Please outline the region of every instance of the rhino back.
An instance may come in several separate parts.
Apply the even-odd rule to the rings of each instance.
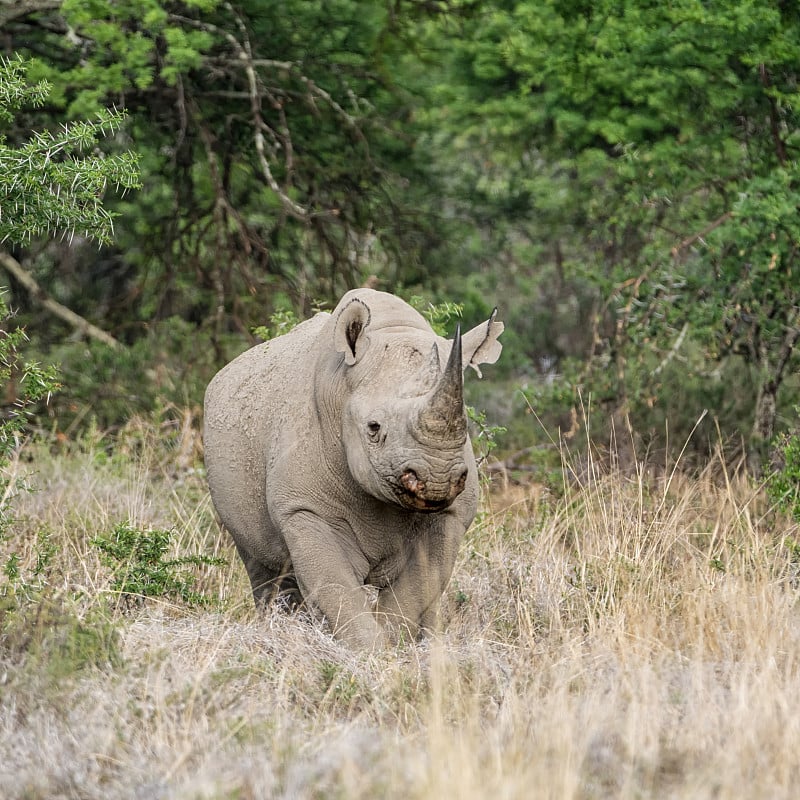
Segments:
[[[267,564],[280,564],[287,556],[286,548],[269,515],[266,492],[267,469],[297,437],[300,432],[308,429],[313,406],[313,372],[320,331],[328,318],[328,314],[319,314],[285,335],[247,350],[217,373],[206,390],[204,410],[204,441],[206,470],[213,503],[223,523],[238,545]]]

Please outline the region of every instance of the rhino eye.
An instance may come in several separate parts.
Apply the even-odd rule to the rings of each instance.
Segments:
[[[375,421],[371,421],[367,423],[367,436],[369,440],[374,443],[378,442],[380,437],[381,427],[379,423]]]

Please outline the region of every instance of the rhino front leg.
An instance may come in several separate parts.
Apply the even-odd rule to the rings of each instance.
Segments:
[[[290,552],[298,585],[304,599],[324,615],[335,636],[357,649],[370,650],[382,647],[386,642],[385,635],[373,612],[371,599],[364,585],[364,580],[369,568],[365,558],[355,546],[335,533],[327,523],[309,512],[294,513],[282,530]]]
[[[403,570],[390,585],[380,589],[376,611],[378,617],[394,628],[398,626],[415,638],[425,631],[433,631],[437,628],[439,602],[452,574],[459,545],[463,532],[460,526],[453,526],[454,530],[424,538],[418,541],[414,551]]]

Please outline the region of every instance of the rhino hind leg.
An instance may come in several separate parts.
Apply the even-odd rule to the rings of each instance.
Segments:
[[[301,606],[303,601],[296,579],[291,568],[291,562],[288,561],[278,569],[269,567],[251,555],[237,544],[237,550],[241,559],[245,566],[251,585],[254,600],[256,607],[262,610],[267,608],[271,603],[278,601],[287,608],[293,610]]]

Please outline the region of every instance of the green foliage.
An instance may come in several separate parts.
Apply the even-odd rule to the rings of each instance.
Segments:
[[[19,350],[27,338],[23,329],[11,327],[12,316],[6,306],[4,297],[0,293],[0,385],[12,387],[15,383],[13,404],[0,414],[0,537],[2,537],[12,519],[11,505],[15,492],[22,487],[13,469],[13,455],[18,451],[30,415],[40,402],[49,399],[51,394],[59,389],[57,370],[52,366],[46,367],[34,361],[23,358]]]
[[[299,324],[300,320],[295,312],[289,309],[279,310],[270,315],[270,322],[271,326],[255,326],[252,330],[253,335],[265,341],[268,341],[289,332],[293,328]]]
[[[14,608],[40,600],[50,581],[53,561],[55,554],[55,547],[47,531],[40,531],[33,546],[34,563],[30,569],[23,569],[21,556],[15,550],[9,553],[1,570],[6,580],[0,588],[0,597],[6,608]]]
[[[92,668],[120,667],[122,660],[118,630],[111,621],[96,612],[80,615],[65,599],[48,592],[36,598],[35,602],[11,604],[7,596],[0,595],[0,652],[16,661],[23,659],[30,671],[40,677],[44,675],[52,682],[60,684],[65,680],[76,677],[76,673]]]
[[[793,348],[800,269],[796,205],[800,106],[796,68],[800,60],[800,13],[794,4],[744,2],[732,8],[689,1],[645,6],[637,2],[559,3],[543,0],[483,4],[450,29],[448,79],[435,88],[440,102],[427,113],[441,133],[432,141],[452,166],[454,179],[474,210],[485,213],[486,227],[505,266],[505,299],[512,307],[509,327],[526,326],[540,356],[591,355],[577,389],[603,397],[614,416],[630,416],[637,427],[652,416],[653,403],[677,406],[670,396],[688,376],[699,386],[713,374],[729,382],[730,361],[743,360],[752,372],[749,414],[758,420],[763,387],[779,387],[787,373],[784,356],[797,363]],[[531,314],[529,289],[544,291],[549,304],[536,302]],[[665,366],[675,361],[678,384],[665,381]],[[546,338],[548,329],[560,333],[560,341]],[[580,299],[589,286],[589,305]]]
[[[466,410],[469,418],[477,430],[477,434],[473,438],[473,443],[481,453],[480,462],[486,459],[498,445],[497,437],[507,432],[505,427],[498,425],[492,425],[488,423],[485,411],[477,411],[473,406],[467,406]]]
[[[116,524],[110,533],[96,536],[91,542],[101,553],[106,564],[112,571],[110,588],[126,606],[142,603],[146,597],[155,597],[179,599],[190,605],[205,605],[209,599],[194,590],[195,578],[189,568],[200,566],[220,566],[226,563],[224,559],[201,554],[194,554],[168,558],[167,554],[171,547],[174,531],[154,529],[142,530],[133,526],[128,521]]]
[[[119,130],[125,118],[124,112],[99,108],[90,120],[63,124],[56,131],[42,130],[19,146],[9,146],[0,134],[0,241],[24,242],[47,233],[64,230],[71,236],[78,233],[103,243],[110,242],[112,233],[112,215],[103,207],[102,200],[108,184],[124,189],[138,188],[137,157],[131,153],[112,155],[94,154],[78,157],[79,152],[93,150],[100,137],[106,137]],[[30,88],[25,82],[26,62],[19,60],[0,61],[0,122],[8,124],[19,110],[28,104],[39,106],[43,104],[51,86],[43,80]]]
[[[93,341],[77,344],[69,340],[49,348],[36,333],[31,338],[36,352],[58,363],[61,382],[69,389],[56,396],[52,405],[62,431],[74,424],[82,427],[90,422],[104,428],[117,428],[136,414],[152,415],[167,406],[190,408],[202,404],[203,391],[222,361],[237,356],[246,345],[238,336],[230,335],[221,340],[222,356],[210,347],[208,341],[198,336],[194,325],[178,317],[172,317],[151,326],[149,338],[136,339],[129,347],[112,349],[100,342]]]
[[[395,284],[417,269],[423,253],[434,252],[443,235],[415,200],[428,174],[413,148],[415,125],[394,59],[409,24],[385,7],[344,0],[329,3],[193,2],[179,6],[158,0],[92,1],[66,0],[60,9],[71,35],[63,36],[33,19],[18,48],[35,54],[35,75],[52,83],[51,103],[71,117],[92,114],[112,99],[123,97],[133,116],[130,128],[140,154],[145,189],[133,199],[116,202],[118,258],[136,302],[124,306],[123,322],[130,337],[145,335],[153,323],[175,314],[193,322],[214,345],[230,330],[248,331],[267,315],[289,305],[300,317],[309,315],[312,298],[333,299],[345,289],[360,284],[373,270],[386,271],[385,282]],[[103,302],[89,276],[99,256],[87,256],[86,267],[63,282],[69,306],[87,317]]]
[[[409,305],[422,314],[437,334],[441,336],[446,336],[453,320],[461,317],[463,313],[463,304],[446,301],[435,303],[428,302],[422,296],[412,295],[408,300]]]
[[[43,400],[49,400],[50,394],[58,389],[57,372],[53,366],[46,367],[36,362],[23,358],[19,349],[27,340],[24,329],[11,327],[13,316],[6,305],[4,297],[0,294],[0,379],[0,383],[7,386],[12,380],[16,382],[16,397],[13,405],[0,421],[0,465],[5,465],[10,454],[17,446],[26,422],[28,413],[33,405]]]
[[[309,316],[315,297],[327,302],[373,275],[379,286],[463,300],[463,317],[479,320],[496,305],[507,326],[504,356],[491,377],[521,384],[548,428],[566,430],[583,397],[601,409],[592,436],[604,437],[629,421],[648,446],[656,435],[682,442],[704,408],[730,440],[768,435],[796,387],[800,234],[798,214],[800,11],[795,3],[744,1],[733,7],[687,0],[666,4],[532,0],[445,3],[275,2],[196,0],[177,5],[160,0],[64,0],[61,27],[34,13],[3,28],[9,47],[32,58],[29,73],[41,103],[43,79],[51,86],[47,105],[34,110],[17,126],[57,131],[62,117],[92,119],[111,103],[126,103],[144,177],[142,193],[110,200],[119,246],[98,252],[62,243],[32,259],[39,283],[62,302],[132,346],[115,374],[112,359],[93,356],[82,371],[85,348],[65,341],[59,325],[40,325],[42,352],[56,345],[80,387],[76,405],[94,401],[92,386],[115,386],[102,421],[117,422],[127,409],[153,408],[164,376],[182,373],[202,342],[207,350],[186,386],[186,401],[198,403],[207,374],[258,336],[278,336],[288,319],[256,327],[275,312]],[[524,402],[506,400],[507,423],[519,445],[530,420]],[[452,332],[453,307],[437,318],[420,306],[439,333]],[[163,331],[183,325],[172,344]]]
[[[783,434],[775,444],[773,458],[775,469],[769,474],[766,485],[767,493],[778,508],[789,513],[796,522],[800,524],[800,432],[796,429],[791,433]],[[796,411],[800,416],[800,407],[796,407]]]
[[[103,668],[109,665],[120,665],[121,659],[117,630],[109,620],[95,611],[80,611],[74,599],[56,590],[58,546],[53,535],[45,530],[40,530],[28,556],[24,560],[16,550],[8,553],[0,570],[0,655],[24,662],[38,675],[44,675],[53,681],[62,681],[89,667]]]
[[[369,690],[362,686],[357,675],[344,668],[341,664],[323,659],[318,665],[325,700],[333,704],[347,707],[369,695]]]

